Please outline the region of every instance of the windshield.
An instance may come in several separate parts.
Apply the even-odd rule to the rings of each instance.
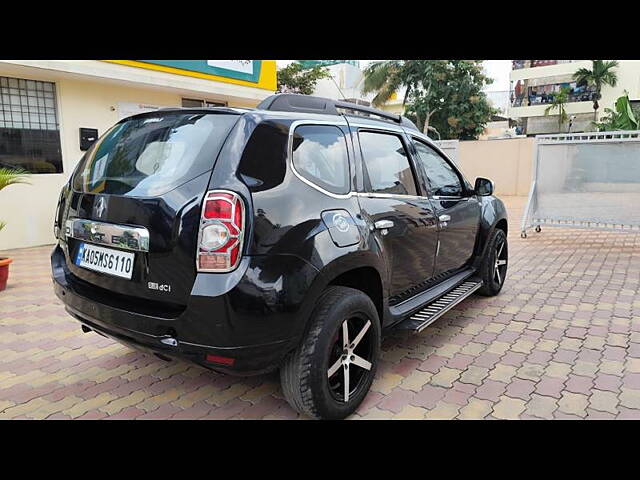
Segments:
[[[115,194],[133,196],[155,196],[160,195],[193,178],[211,169],[223,142],[239,116],[230,114],[214,114],[199,112],[169,112],[150,116],[135,117],[115,125],[89,150],[78,166],[73,179],[73,190],[88,193]]]

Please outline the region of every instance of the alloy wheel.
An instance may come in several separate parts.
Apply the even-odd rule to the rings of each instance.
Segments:
[[[372,364],[373,345],[371,337],[371,320],[364,317],[354,317],[344,321],[334,337],[329,359],[327,375],[331,394],[338,401],[346,403],[365,385],[367,376],[371,374]]]
[[[493,278],[499,286],[503,284],[506,275],[507,263],[508,256],[507,255],[506,241],[507,240],[503,239],[497,243],[495,250],[495,259],[493,273]]]

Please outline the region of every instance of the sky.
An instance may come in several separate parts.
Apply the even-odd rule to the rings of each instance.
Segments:
[[[485,71],[488,76],[494,79],[494,83],[490,85],[486,88],[486,91],[506,91],[510,89],[509,80],[509,74],[511,70],[511,60],[485,60],[484,65]]]
[[[509,83],[509,73],[511,69],[511,60],[485,60],[484,65],[485,71],[488,76],[494,79],[494,83],[486,87],[485,91],[508,91],[510,86]],[[278,60],[277,64],[279,68],[285,66],[294,60]],[[363,68],[371,61],[365,60],[361,60],[360,63],[361,68]]]

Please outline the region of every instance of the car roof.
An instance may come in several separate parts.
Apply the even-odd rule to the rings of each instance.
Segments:
[[[430,137],[416,129],[408,127],[389,120],[374,118],[368,116],[355,114],[332,114],[291,111],[268,110],[256,108],[230,107],[211,107],[168,107],[148,112],[144,112],[127,117],[125,119],[147,116],[152,116],[159,113],[184,113],[188,112],[201,113],[210,113],[244,115],[253,117],[258,122],[269,120],[284,120],[309,122],[318,121],[324,123],[342,123],[344,119],[351,126],[364,127],[395,132],[402,132],[419,138],[440,151],[438,146]]]

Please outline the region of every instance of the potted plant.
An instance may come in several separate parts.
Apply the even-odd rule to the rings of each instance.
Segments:
[[[27,179],[28,177],[27,172],[21,169],[0,168],[0,190],[1,190],[10,185],[20,183],[28,183]],[[6,287],[9,270],[9,265],[12,261],[12,259],[7,257],[0,257],[0,291],[3,291]],[[4,222],[0,221],[0,231],[5,226]]]

